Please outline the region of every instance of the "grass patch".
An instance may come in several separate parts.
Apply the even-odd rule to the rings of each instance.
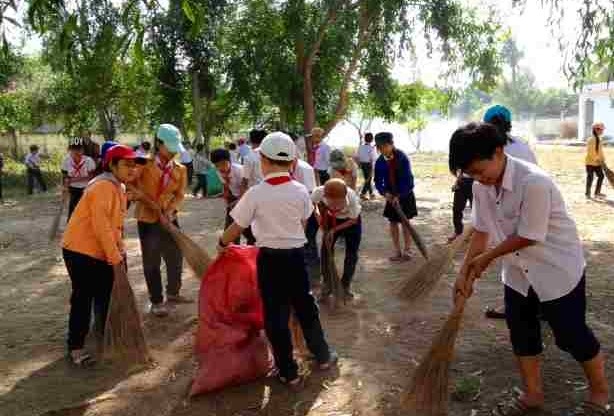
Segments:
[[[456,383],[452,395],[453,399],[457,401],[466,402],[472,401],[478,398],[481,388],[481,378],[475,375],[469,375],[459,379]]]

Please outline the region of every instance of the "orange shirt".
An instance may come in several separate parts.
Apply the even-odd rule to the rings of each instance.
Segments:
[[[124,248],[122,239],[123,229],[123,224],[127,209],[127,201],[124,189],[120,183],[109,180],[99,180],[87,187],[80,201],[71,217],[64,234],[62,247],[68,250],[86,255],[106,262],[113,265],[119,264],[123,259]]]
[[[164,212],[177,211],[184,199],[184,194],[187,183],[187,169],[182,165],[172,160],[168,175],[164,176],[163,169],[159,168],[157,160],[150,160],[146,164],[138,181],[135,186],[146,194],[149,198],[157,203]],[[136,216],[138,221],[149,223],[155,223],[159,221],[158,215],[144,203],[139,201],[136,206]]]

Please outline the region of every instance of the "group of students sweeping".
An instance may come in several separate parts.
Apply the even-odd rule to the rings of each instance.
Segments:
[[[589,383],[589,398],[567,415],[607,415],[608,387],[600,345],[586,323],[585,262],[575,223],[567,212],[562,196],[553,180],[534,163],[525,149],[514,153],[523,143],[509,136],[511,115],[504,107],[495,107],[486,114],[484,123],[472,123],[457,130],[450,139],[449,170],[460,180],[455,192],[466,192],[471,179],[473,207],[471,240],[452,295],[456,304],[470,298],[473,286],[492,262],[499,261],[505,290],[505,317],[524,386],[523,393],[498,405],[492,414],[500,416],[523,416],[543,405],[540,318],[550,323],[558,346],[572,355],[582,366]],[[326,245],[333,246],[340,235],[345,238],[346,252],[342,282],[345,296],[352,297],[351,285],[362,235],[360,196],[345,180],[346,171],[331,179],[331,171],[324,158],[332,153],[321,140],[322,131],[314,131],[315,153],[306,157],[315,163],[313,168],[298,157],[297,146],[290,134],[255,132],[250,138],[254,148],[247,165],[234,164],[227,149],[216,149],[210,154],[223,182],[226,207],[226,228],[217,245],[220,253],[243,236],[259,247],[257,262],[259,288],[264,308],[265,327],[281,382],[294,388],[302,383],[294,357],[289,318],[293,312],[319,369],[326,370],[336,365],[338,355],[327,342],[310,286],[309,251],[319,227],[323,228]],[[63,240],[64,259],[73,285],[68,340],[69,358],[77,365],[87,365],[94,359],[83,349],[93,307],[102,332],[115,269],[125,267],[126,257],[121,235],[128,200],[135,200],[144,269],[154,315],[167,315],[166,302],[190,302],[180,295],[182,256],[166,225],[178,226],[177,215],[187,183],[185,167],[173,160],[181,148],[181,133],[172,125],[164,124],[156,132],[154,157],[141,159],[132,149],[119,144],[108,149],[104,158],[104,173],[91,180],[70,218]],[[390,222],[390,232],[395,252],[390,261],[398,262],[408,260],[411,236],[402,222],[417,215],[413,178],[408,157],[394,146],[393,134],[382,132],[373,137],[380,154],[374,166],[375,187],[387,199],[383,214]],[[161,259],[167,264],[168,284],[164,292],[160,270]],[[467,196],[458,196],[459,203],[466,204]],[[327,297],[331,288],[323,287],[322,294]]]

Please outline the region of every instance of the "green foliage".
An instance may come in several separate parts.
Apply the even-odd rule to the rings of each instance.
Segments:
[[[455,400],[463,402],[468,402],[476,399],[480,393],[481,387],[481,378],[473,375],[469,375],[461,378],[456,382],[452,395]]]

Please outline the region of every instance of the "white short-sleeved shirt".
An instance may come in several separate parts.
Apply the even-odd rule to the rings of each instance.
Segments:
[[[68,178],[82,178],[81,180],[73,181],[69,184],[69,187],[76,188],[85,188],[91,178],[91,174],[96,170],[96,164],[92,158],[82,155],[80,163],[76,163],[70,155],[67,155],[63,161],[61,169],[62,171],[67,172]]]
[[[347,188],[346,203],[344,208],[336,214],[336,218],[341,219],[356,219],[360,215],[362,208],[361,209],[360,199],[355,191],[348,187]],[[328,201],[324,194],[324,186],[320,186],[315,189],[310,197],[315,205],[321,202],[328,206]]]
[[[189,150],[186,149],[181,152],[180,153],[180,162],[183,164],[187,164],[192,162],[193,160],[193,158]]]
[[[304,185],[309,193],[313,192],[316,187],[316,183],[315,172],[312,166],[303,160],[299,159],[298,158],[295,170],[291,175],[293,179]]]
[[[239,198],[241,195],[241,184],[243,176],[243,167],[239,164],[235,163],[231,163],[230,173],[229,178],[229,188],[230,192],[234,197]],[[225,185],[224,175],[218,170],[217,172],[221,182]]]
[[[314,169],[321,171],[328,171],[330,164],[330,159],[331,147],[323,141],[315,148],[315,154]]]
[[[536,157],[534,153],[531,149],[528,144],[517,137],[512,137],[512,141],[505,145],[504,152],[510,156],[514,157],[521,160],[538,165]]]
[[[357,159],[359,163],[374,163],[377,158],[377,153],[375,147],[369,144],[363,143],[358,147],[357,154]]]
[[[35,169],[40,167],[40,155],[37,153],[30,153],[26,156],[25,160],[25,164],[29,167]]]
[[[502,257],[502,279],[504,284],[526,297],[531,286],[542,302],[557,299],[571,292],[578,284],[583,274],[585,263],[582,247],[575,223],[568,213],[561,193],[551,178],[537,166],[508,156],[499,196],[494,186],[487,186],[475,181],[473,186],[474,210],[473,225],[476,230],[490,234],[489,238],[496,246],[510,236],[515,235],[537,242],[536,244]]]
[[[259,148],[256,148],[251,151],[244,161],[243,168],[243,178],[248,181],[248,187],[254,186],[262,182],[264,178],[263,177],[261,169],[260,153]]]
[[[251,225],[257,246],[276,249],[290,249],[303,247],[306,241],[303,224],[311,215],[313,211],[313,205],[305,186],[293,180],[279,185],[272,185],[265,181],[251,188],[244,194],[230,214],[233,219],[240,227],[245,228]],[[284,176],[290,174],[272,174],[265,178]]]
[[[241,144],[238,148],[239,155],[242,163],[244,160],[249,154],[251,150],[249,146],[246,144]]]

